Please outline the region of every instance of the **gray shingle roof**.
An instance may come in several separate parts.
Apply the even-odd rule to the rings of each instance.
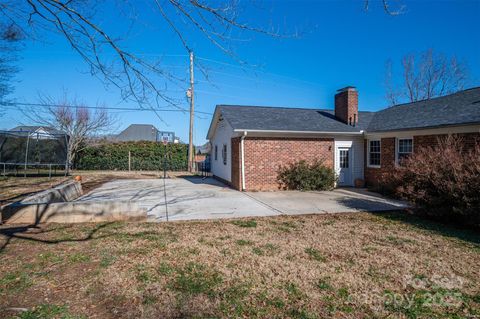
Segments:
[[[480,123],[480,87],[469,89],[445,96],[411,103],[398,105],[376,112],[367,128],[368,132],[399,130],[455,125],[460,125]]]
[[[131,124],[124,130],[117,135],[116,139],[120,141],[157,141],[158,137],[158,130],[155,126],[148,124]]]
[[[298,108],[227,105],[218,105],[217,109],[221,114],[234,129],[243,130],[323,132],[353,133],[362,131],[373,132],[425,128],[452,125],[460,125],[480,123],[480,87],[458,92],[450,95],[412,103],[398,105],[376,112],[364,112],[360,111],[358,116],[359,122],[355,128],[335,119],[334,110]]]
[[[66,134],[65,132],[51,127],[43,126],[31,126],[21,125],[13,128],[8,131],[15,132],[36,132],[37,130],[42,129],[46,132],[50,134],[55,134],[62,135]]]
[[[315,131],[322,132],[359,132],[362,128],[367,126],[371,116],[371,112],[360,112],[359,117],[359,125],[355,127],[350,126],[337,120],[334,116],[332,110],[273,107],[249,106],[227,105],[218,105],[217,109],[232,127],[233,129],[244,130],[291,131],[298,131],[311,132]]]

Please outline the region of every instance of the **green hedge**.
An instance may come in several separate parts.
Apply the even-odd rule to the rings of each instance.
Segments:
[[[74,167],[81,170],[128,170],[128,152],[131,151],[131,170],[162,170],[164,165],[164,158],[165,150],[167,150],[167,159],[166,164],[168,170],[186,170],[188,164],[187,159],[188,145],[182,144],[169,144],[165,147],[162,143],[144,141],[140,142],[129,142],[107,143],[87,147],[79,153]]]

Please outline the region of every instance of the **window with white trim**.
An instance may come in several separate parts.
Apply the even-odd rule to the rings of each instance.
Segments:
[[[400,139],[397,139],[397,155],[396,159],[398,164],[401,164],[402,161],[407,158],[412,154],[413,150],[413,139],[411,138],[404,138]]]
[[[376,167],[380,167],[381,163],[381,141],[379,140],[369,140],[368,143],[368,166]]]
[[[214,159],[217,160],[218,160],[218,147],[219,146],[215,145],[214,150]]]
[[[224,144],[222,150],[222,154],[223,164],[226,165],[227,165],[227,146],[228,145]]]

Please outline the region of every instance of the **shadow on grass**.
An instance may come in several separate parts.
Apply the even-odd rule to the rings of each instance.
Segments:
[[[43,230],[37,225],[39,224],[24,226],[14,226],[0,229],[0,235],[4,237],[5,239],[4,243],[0,245],[0,254],[8,246],[12,239],[18,239],[35,242],[47,244],[56,244],[64,242],[79,242],[88,241],[94,238],[97,239],[110,236],[113,234],[103,236],[99,236],[93,237],[99,231],[113,223],[114,222],[109,222],[96,225],[91,229],[84,235],[78,238],[50,239],[45,239],[36,237],[35,235],[39,235],[53,231],[60,230],[65,228],[64,226],[60,226],[60,228],[56,228]]]
[[[63,243],[75,243],[86,242],[92,240],[110,239],[129,242],[137,240],[145,240],[161,243],[173,242],[177,240],[176,234],[169,229],[161,231],[154,230],[148,231],[143,229],[133,232],[124,228],[125,223],[121,221],[113,221],[111,222],[105,222],[92,225],[68,224],[59,224],[52,226],[47,224],[35,225],[16,226],[0,228],[0,240],[3,236],[4,241],[0,243],[0,253],[2,253],[13,239],[39,243],[47,245],[53,245]],[[55,233],[61,231],[61,234],[53,234],[50,239],[43,236],[50,233]],[[81,230],[81,235],[76,231]]]
[[[470,229],[455,225],[451,225],[429,219],[426,217],[414,215],[414,214],[406,211],[398,210],[400,211],[378,212],[373,212],[372,214],[379,216],[388,220],[401,222],[442,236],[456,239],[473,244],[478,248],[480,248],[480,232],[474,229]]]
[[[474,244],[480,248],[480,230],[450,223],[438,221],[421,215],[415,215],[411,209],[395,205],[395,202],[382,202],[380,197],[380,200],[365,198],[343,198],[338,200],[341,205],[361,211],[365,211],[389,220],[403,222],[403,223],[447,237],[454,238],[470,243]]]
[[[398,201],[392,200],[387,199],[382,197],[378,194],[373,193],[366,196],[362,193],[358,193],[357,197],[344,197],[334,200],[343,206],[361,211],[375,212],[376,211],[385,211],[400,210],[408,208],[407,203],[403,203]]]

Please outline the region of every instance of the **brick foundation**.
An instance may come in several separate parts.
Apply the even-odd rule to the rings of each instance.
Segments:
[[[323,160],[326,165],[333,168],[334,158],[334,143],[333,139],[321,138],[309,139],[311,138],[264,138],[248,137],[244,139],[245,155],[245,182],[246,190],[250,191],[261,190],[278,190],[280,186],[277,180],[278,172],[280,167],[299,160],[305,160],[311,162],[315,160]],[[237,189],[241,189],[241,169],[240,138],[232,138],[232,186]]]

